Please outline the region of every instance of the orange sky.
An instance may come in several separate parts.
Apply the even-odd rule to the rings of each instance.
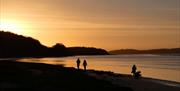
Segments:
[[[33,37],[41,41],[42,44],[49,46],[51,46],[58,42],[63,43],[67,46],[91,46],[103,48],[110,50],[114,49],[129,48],[143,49],[162,48],[180,47],[180,4],[179,0],[0,0],[0,21],[1,27],[5,26],[8,27],[7,30],[20,34]]]

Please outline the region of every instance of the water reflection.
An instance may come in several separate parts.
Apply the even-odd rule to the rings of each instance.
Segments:
[[[99,70],[112,71],[118,73],[130,74],[132,65],[135,64],[138,66],[138,70],[141,70],[143,76],[147,77],[151,77],[161,79],[176,81],[180,82],[180,56],[165,56],[143,55],[111,55],[107,56],[77,56],[73,57],[55,58],[40,58],[24,59],[18,60],[20,61],[40,63],[54,64],[58,65],[57,64],[63,65],[62,64],[67,67],[76,67],[76,62],[77,58],[80,58],[82,63],[84,59],[86,59],[88,63],[88,67],[86,68],[91,69]],[[83,67],[81,63],[81,68]]]

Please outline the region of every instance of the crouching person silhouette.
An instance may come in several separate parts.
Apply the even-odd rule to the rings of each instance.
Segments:
[[[136,71],[138,72],[134,73],[134,77],[135,79],[139,79],[141,76],[141,71]]]
[[[132,76],[136,79],[139,79],[141,76],[141,71],[136,71],[137,69],[136,65],[133,65],[131,73],[134,75]]]

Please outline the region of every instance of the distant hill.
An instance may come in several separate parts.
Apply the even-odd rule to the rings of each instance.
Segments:
[[[157,49],[143,50],[129,49],[123,49],[117,50],[109,51],[110,54],[163,54],[176,55],[180,55],[180,48],[173,48],[169,49],[163,48],[165,49]]]
[[[106,55],[109,53],[107,51],[103,49],[99,49],[91,47],[69,47],[68,49],[69,53],[71,53],[73,55]]]
[[[0,58],[9,57],[57,57],[62,56],[79,55],[104,55],[109,53],[106,50],[102,49],[93,48],[81,47],[72,47],[68,48],[63,45],[64,44],[58,43],[51,47],[47,47],[43,45],[37,40],[33,38],[29,37],[24,37],[26,36],[19,35],[9,32],[0,31]]]
[[[39,42],[39,41],[30,37],[25,37],[21,35],[17,35],[13,33],[0,31],[0,57],[22,57],[27,56],[25,57],[30,56],[40,56],[41,53],[45,53],[43,52],[48,48],[44,46]]]

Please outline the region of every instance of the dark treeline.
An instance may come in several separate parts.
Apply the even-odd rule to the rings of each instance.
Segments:
[[[163,54],[176,55],[180,55],[180,48],[173,48],[169,49],[163,48],[165,49],[157,49],[143,50],[129,49],[124,49],[111,51],[108,53],[113,54]]]
[[[19,35],[9,32],[0,31],[0,58],[11,57],[58,57],[63,56],[80,55],[105,55],[109,53],[106,50],[102,49],[93,48],[85,47],[69,47],[69,48],[64,45],[60,43],[58,43],[55,45],[51,47],[48,47],[43,45],[37,40],[30,37],[26,37],[21,35]]]

